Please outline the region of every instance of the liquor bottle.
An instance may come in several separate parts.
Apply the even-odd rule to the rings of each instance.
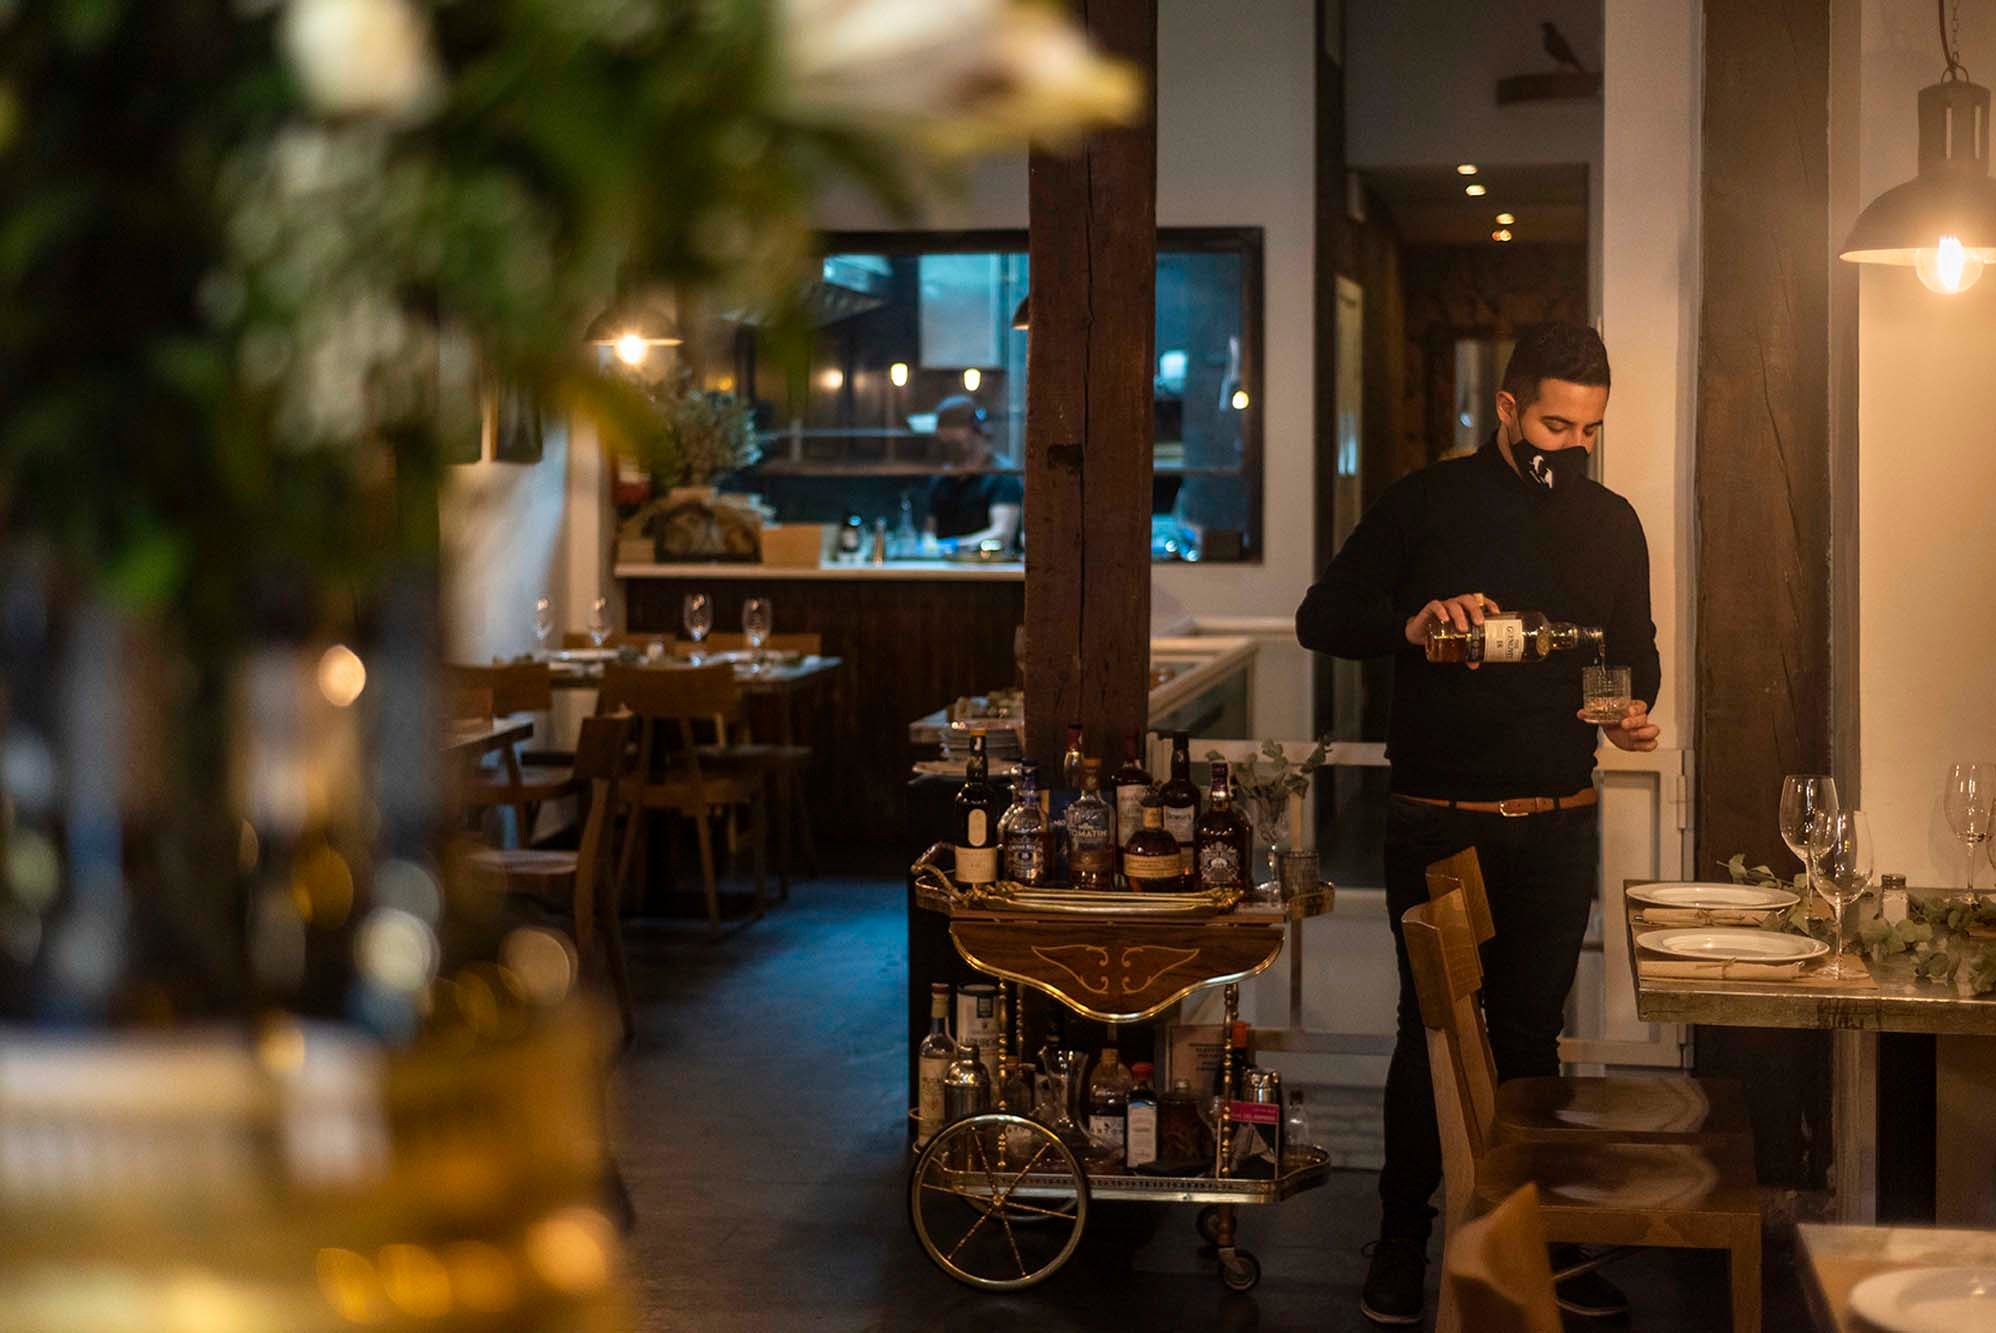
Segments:
[[[1195,829],[1196,887],[1200,890],[1240,890],[1245,888],[1251,833],[1249,822],[1233,807],[1228,765],[1223,762],[1214,762],[1209,810],[1198,818]]]
[[[1117,854],[1114,840],[1114,814],[1100,794],[1100,761],[1092,758],[1084,760],[1080,779],[1082,793],[1068,808],[1066,815],[1069,877],[1077,888],[1109,891],[1115,888]]]
[[[1080,787],[1081,771],[1085,756],[1083,750],[1083,725],[1078,722],[1072,722],[1068,725],[1066,742],[1062,759],[1061,786],[1063,791],[1072,792],[1078,791]]]
[[[1284,1120],[1283,1141],[1286,1147],[1299,1148],[1316,1145],[1304,1101],[1304,1092],[1300,1089],[1293,1089],[1290,1094],[1289,1106]]]
[[[1213,1154],[1211,1135],[1190,1080],[1181,1078],[1173,1080],[1172,1089],[1158,1098],[1158,1156],[1155,1169],[1172,1174],[1195,1174],[1211,1169]]]
[[[1003,812],[1003,802],[997,790],[989,783],[986,732],[979,730],[971,733],[971,753],[967,763],[966,780],[955,799],[957,820],[954,861],[956,882],[965,886],[991,883],[999,878],[1000,846],[998,829]]]
[[[1125,740],[1124,762],[1111,778],[1116,826],[1116,843],[1120,853],[1142,826],[1142,800],[1150,793],[1153,784],[1150,775],[1139,760],[1139,737],[1132,732]]]
[[[1086,1164],[1091,1167],[1113,1168],[1122,1165],[1125,1151],[1127,1105],[1132,1082],[1129,1071],[1120,1065],[1117,1048],[1105,1046],[1088,1083],[1086,1125],[1089,1141]]]
[[[1136,1062],[1130,1068],[1135,1081],[1128,1094],[1126,1111],[1125,1164],[1132,1171],[1152,1167],[1158,1160],[1158,1096],[1151,1084],[1153,1065],[1148,1062]]]
[[[1604,654],[1604,634],[1601,629],[1553,621],[1537,610],[1486,614],[1483,625],[1471,624],[1466,631],[1455,629],[1452,623],[1429,628],[1425,649],[1427,661],[1438,663],[1510,663],[1543,661],[1554,652],[1590,647],[1599,660]]]
[[[925,1145],[944,1125],[944,1080],[950,1066],[958,1056],[957,1046],[947,1030],[951,988],[945,983],[933,983],[931,987],[931,1028],[918,1049],[918,1123],[917,1146]]]
[[[1134,892],[1177,892],[1184,888],[1185,876],[1177,842],[1163,827],[1163,802],[1155,795],[1149,795],[1141,803],[1142,824],[1123,851],[1123,870],[1129,889]]]
[[[1180,731],[1173,734],[1170,776],[1160,792],[1164,814],[1164,827],[1177,841],[1180,849],[1181,869],[1189,878],[1193,870],[1195,826],[1199,811],[1199,793],[1190,776],[1189,743],[1188,733]]]
[[[1000,828],[1005,878],[1020,884],[1035,885],[1046,883],[1049,870],[1049,821],[1041,802],[1037,786],[1037,763],[1027,760],[1020,763],[1013,802],[1002,818]]]

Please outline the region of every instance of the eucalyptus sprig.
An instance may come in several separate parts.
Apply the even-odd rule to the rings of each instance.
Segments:
[[[1249,801],[1254,822],[1264,834],[1281,818],[1291,794],[1302,795],[1308,791],[1311,777],[1326,761],[1331,738],[1327,735],[1318,739],[1307,756],[1293,765],[1280,741],[1263,740],[1259,754],[1233,764],[1232,777],[1244,800]],[[1206,757],[1212,762],[1226,762],[1227,756],[1216,750],[1209,750]]]

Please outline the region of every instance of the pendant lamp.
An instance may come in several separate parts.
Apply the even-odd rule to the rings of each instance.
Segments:
[[[635,369],[643,365],[654,347],[678,346],[683,342],[672,311],[661,301],[641,291],[628,275],[620,275],[617,296],[610,307],[590,323],[585,340],[592,345],[608,347],[625,366]]]
[[[1996,182],[1989,177],[1991,95],[1989,89],[1970,82],[1949,39],[1944,0],[1936,0],[1942,17],[1942,42],[1947,64],[1942,81],[1921,89],[1918,95],[1918,176],[1880,195],[1859,215],[1839,255],[1845,261],[1913,267],[1923,285],[1940,294],[1958,294],[1976,283],[1987,264],[1996,263]]]

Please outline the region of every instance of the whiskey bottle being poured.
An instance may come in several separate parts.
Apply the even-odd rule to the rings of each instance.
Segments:
[[[1438,663],[1526,663],[1543,661],[1556,651],[1590,648],[1597,662],[1605,659],[1604,633],[1601,629],[1554,621],[1535,609],[1485,614],[1484,622],[1459,631],[1451,624],[1440,624],[1429,629],[1424,652],[1428,661]]]

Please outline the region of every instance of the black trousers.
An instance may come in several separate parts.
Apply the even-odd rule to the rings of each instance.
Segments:
[[[1399,966],[1398,1031],[1385,1089],[1384,1165],[1380,1178],[1381,1236],[1426,1241],[1435,1212],[1429,1201],[1442,1181],[1441,1157],[1425,1034],[1401,926],[1401,914],[1428,898],[1425,871],[1430,864],[1467,847],[1478,850],[1496,934],[1482,949],[1484,1013],[1499,1080],[1558,1073],[1557,1039],[1597,889],[1599,836],[1598,805],[1521,817],[1458,811],[1394,797],[1391,802],[1385,842],[1386,893]]]

